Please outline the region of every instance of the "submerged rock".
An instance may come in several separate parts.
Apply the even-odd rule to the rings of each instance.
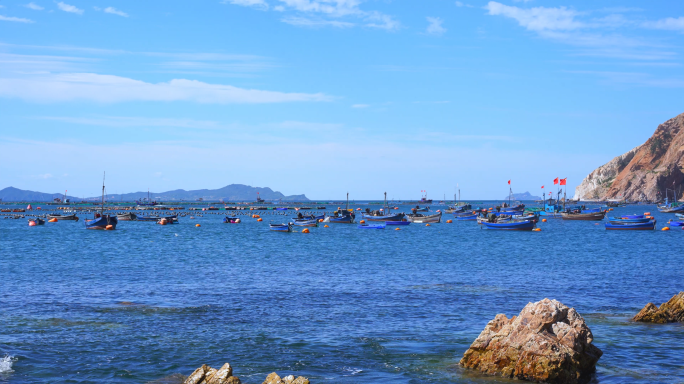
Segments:
[[[217,370],[206,365],[203,365],[197,369],[189,376],[185,380],[182,384],[242,384],[239,378],[232,375],[232,368],[229,363],[225,363],[221,368]],[[292,375],[282,378],[274,372],[269,374],[263,384],[310,384],[308,379],[300,376],[296,378]]]
[[[292,375],[287,376],[281,379],[277,373],[273,372],[273,373],[269,374],[266,379],[262,384],[310,384],[308,379],[301,376],[296,378]]]
[[[592,344],[593,336],[582,317],[574,310],[555,300],[545,299],[535,303],[529,303],[518,315],[508,319],[504,314],[498,314],[486,327],[465,353],[459,364],[465,367],[477,370],[487,374],[533,381],[539,381],[553,383],[580,383],[588,381],[595,368],[596,364],[603,352]]]
[[[633,321],[659,323],[684,322],[684,292],[680,292],[674,296],[667,302],[658,307],[652,303],[648,303],[633,319]]]

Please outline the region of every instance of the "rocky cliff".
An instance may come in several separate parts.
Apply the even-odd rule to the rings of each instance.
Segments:
[[[631,201],[657,200],[665,197],[665,189],[674,187],[678,190],[680,199],[684,193],[682,189],[684,161],[684,113],[659,125],[652,136],[643,144],[614,159],[590,173],[576,189],[574,199],[588,200],[595,199],[625,199]]]

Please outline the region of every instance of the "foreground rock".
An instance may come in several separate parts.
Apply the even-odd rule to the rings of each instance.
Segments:
[[[487,374],[533,381],[539,381],[553,383],[580,383],[588,381],[595,368],[596,364],[603,352],[592,344],[593,336],[582,317],[574,310],[555,300],[545,299],[535,303],[530,303],[516,316],[509,319],[503,314],[497,315],[486,327],[465,353],[460,363],[464,367],[477,370]]]
[[[182,384],[242,384],[239,378],[232,375],[232,367],[227,363],[217,370],[206,365],[206,364],[195,370]],[[296,378],[292,375],[282,378],[274,372],[268,375],[266,379],[262,384],[310,384],[308,379],[300,376]]]
[[[633,319],[634,321],[641,322],[661,323],[684,322],[684,292],[680,292],[674,296],[667,302],[658,307],[652,303],[648,303]]]

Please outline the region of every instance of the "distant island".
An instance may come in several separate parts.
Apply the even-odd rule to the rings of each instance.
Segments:
[[[532,195],[527,191],[523,193],[514,193],[512,196],[513,199],[518,200],[541,200],[542,198],[538,196],[534,196]],[[503,199],[508,200],[509,196],[507,196]]]
[[[304,194],[287,196],[279,192],[266,187],[255,187],[239,184],[232,184],[225,187],[213,190],[205,189],[188,191],[181,189],[164,192],[149,192],[150,199],[162,202],[195,201],[217,201],[236,202],[257,201],[257,196],[266,201],[284,201],[289,202],[310,200]],[[8,187],[0,190],[0,197],[1,201],[44,202],[50,202],[57,198],[64,199],[63,193],[45,193],[18,189],[13,187]],[[149,197],[147,191],[122,194],[107,194],[106,198],[110,201],[134,201]],[[65,196],[72,202],[100,200],[101,196],[82,198],[84,197]]]

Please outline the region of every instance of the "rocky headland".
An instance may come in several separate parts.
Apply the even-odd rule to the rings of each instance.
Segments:
[[[582,383],[588,381],[595,370],[595,366],[603,352],[592,344],[593,335],[582,317],[574,310],[555,300],[545,299],[535,303],[529,303],[518,315],[509,319],[504,314],[500,314],[487,324],[485,328],[465,353],[460,362],[461,366],[487,374],[532,381],[538,381],[550,383]]]
[[[601,200],[614,199],[634,201],[655,201],[665,197],[664,193],[665,189],[681,185],[684,180],[684,113],[659,125],[652,136],[643,144],[614,159],[590,173],[576,189],[574,199],[587,200]]]
[[[659,307],[652,303],[649,303],[632,319],[637,322],[665,323],[680,322],[684,322],[684,292],[680,292],[672,297],[668,302],[664,303]]]

